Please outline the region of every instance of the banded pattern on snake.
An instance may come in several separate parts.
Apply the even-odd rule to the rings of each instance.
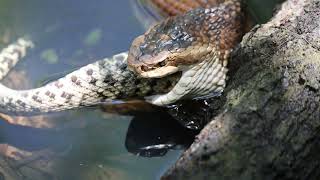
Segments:
[[[121,53],[110,58],[104,59],[88,65],[42,87],[28,90],[16,90],[10,89],[0,84],[0,110],[9,113],[33,113],[58,111],[97,104],[101,102],[112,102],[116,100],[125,100],[131,98],[144,98],[152,104],[164,106],[185,98],[195,98],[209,95],[213,93],[221,93],[225,85],[227,66],[230,51],[240,40],[242,34],[241,29],[241,9],[238,0],[227,0],[223,3],[217,5],[217,1],[211,0],[204,4],[199,3],[184,9],[179,12],[166,14],[175,15],[157,24],[143,35],[136,38],[131,47],[129,53]],[[33,46],[31,41],[20,39],[0,53],[0,78],[4,77],[19,59],[23,58],[27,49]],[[153,0],[154,4],[162,1]],[[187,4],[181,0],[181,5]],[[161,8],[162,4],[156,5]]]

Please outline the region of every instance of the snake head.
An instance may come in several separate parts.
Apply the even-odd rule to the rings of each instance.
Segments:
[[[170,18],[165,21],[161,23],[156,25],[148,30],[145,34],[138,37],[134,40],[129,51],[128,60],[128,64],[132,69],[143,77],[153,77],[157,78],[172,74],[180,70],[181,69],[180,65],[184,63],[178,63],[179,54],[186,48],[192,44],[196,39],[193,37],[183,29],[175,23],[173,18]]]
[[[225,3],[225,4],[212,8],[207,9],[203,8],[198,8],[190,11],[184,14],[169,18],[157,24],[148,30],[145,34],[138,37],[134,40],[130,48],[128,56],[128,65],[133,71],[146,78],[160,78],[186,69],[190,67],[194,64],[198,63],[213,56],[217,56],[225,57],[224,52],[228,51],[238,43],[242,34],[238,31],[241,27],[240,12],[239,4],[235,3]]]

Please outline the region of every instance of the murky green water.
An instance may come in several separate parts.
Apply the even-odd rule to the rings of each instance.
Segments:
[[[169,116],[163,113],[140,114],[133,116],[126,116],[114,115],[102,112],[99,108],[90,108],[44,116],[36,116],[33,124],[27,119],[21,120],[28,126],[14,125],[0,121],[0,144],[6,144],[23,152],[17,164],[10,167],[27,178],[36,179],[156,179],[178,158],[183,148],[176,147],[168,151],[160,150],[149,151],[143,148],[148,146],[157,147],[163,145],[178,145],[182,146],[190,143],[193,134],[187,131]],[[31,38],[36,46],[21,63],[17,66],[17,70],[25,72],[24,76],[31,87],[37,86],[55,74],[59,74],[117,53],[127,50],[135,37],[145,31],[134,15],[133,9],[130,5],[130,0],[119,0],[115,1],[103,0],[95,0],[89,1],[79,0],[3,0],[0,3],[0,44],[11,42],[17,37],[25,35]],[[257,19],[261,22],[267,18],[271,8],[262,8],[260,3],[261,11],[255,12]],[[39,123],[45,124],[39,128]],[[25,154],[32,152],[31,156]],[[274,2],[270,1],[269,7]],[[137,152],[142,156],[136,156]],[[252,7],[256,6],[254,1]]]

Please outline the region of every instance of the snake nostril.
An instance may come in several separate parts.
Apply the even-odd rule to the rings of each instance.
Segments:
[[[165,61],[164,61],[157,63],[161,66],[159,67],[162,67],[166,65]]]
[[[142,71],[148,71],[150,68],[148,66],[142,65],[141,68]]]

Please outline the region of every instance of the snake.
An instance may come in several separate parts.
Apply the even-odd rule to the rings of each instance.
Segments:
[[[240,0],[193,0],[151,0],[151,4],[168,17],[156,23],[143,34],[135,38],[132,43],[129,51],[117,54],[111,57],[102,59],[78,69],[59,79],[50,82],[38,88],[23,90],[13,90],[0,83],[0,112],[15,114],[54,112],[96,105],[102,103],[115,103],[133,99],[142,99],[156,106],[168,106],[184,99],[205,98],[221,94],[226,86],[228,60],[232,51],[240,41],[243,33],[241,29],[243,17]],[[35,45],[29,40],[21,38],[0,51],[0,79],[4,78],[17,62],[25,56],[28,49]]]

